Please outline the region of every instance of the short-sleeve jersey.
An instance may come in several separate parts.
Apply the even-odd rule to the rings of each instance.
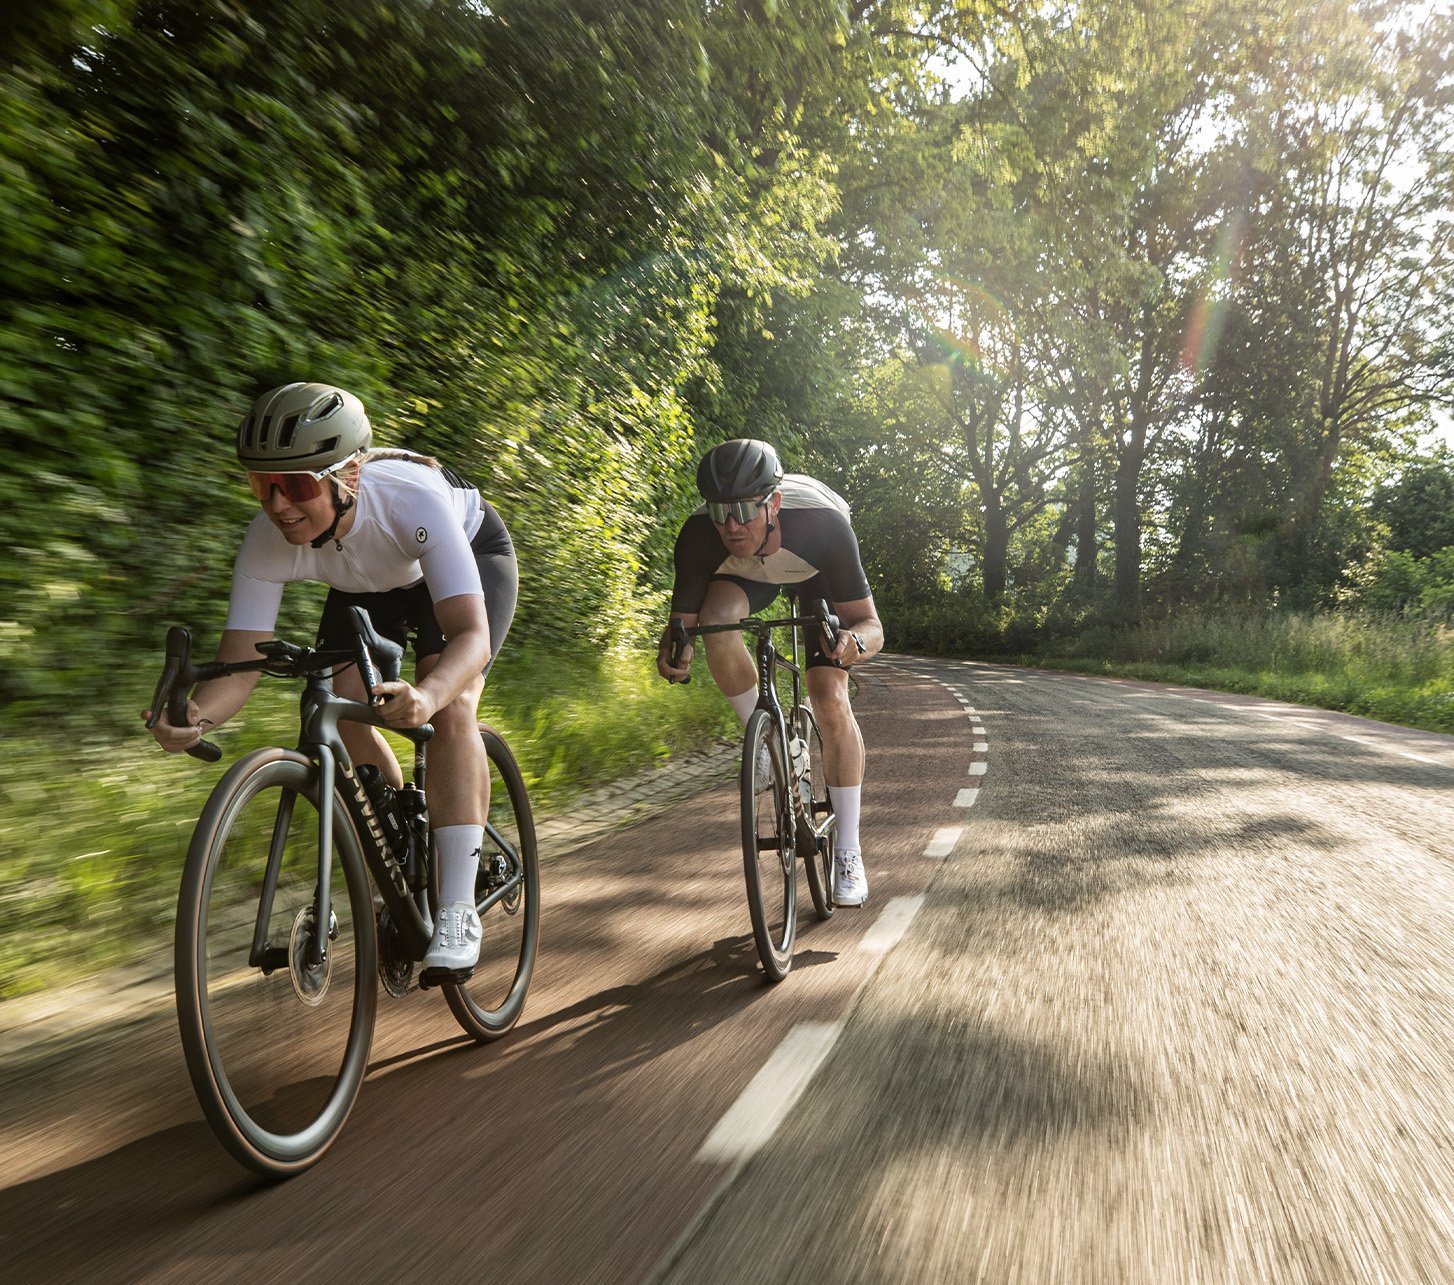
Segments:
[[[871,596],[846,502],[828,487],[808,476],[789,472],[781,481],[782,503],[777,522],[782,541],[778,550],[768,556],[731,556],[703,506],[686,519],[675,544],[675,578],[671,610],[691,614],[699,611],[713,576],[727,576],[774,585],[800,584],[823,575],[828,595],[835,602],[856,601]]]
[[[235,561],[226,629],[269,632],[275,625],[285,583],[302,580],[317,581],[346,592],[380,592],[425,582],[433,602],[463,594],[483,595],[479,571],[470,543],[483,522],[482,501],[478,490],[451,471],[404,459],[382,458],[366,462],[360,473],[354,520],[347,534],[318,548],[290,545],[264,513],[258,513],[249,526]]]

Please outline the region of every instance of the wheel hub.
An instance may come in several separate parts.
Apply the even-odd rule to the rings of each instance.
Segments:
[[[332,955],[324,946],[321,961],[317,966],[310,966],[307,961],[308,948],[314,937],[315,914],[314,907],[310,905],[301,909],[295,918],[289,941],[289,972],[294,991],[300,1001],[311,1008],[321,1003],[327,992],[331,975]],[[330,911],[329,940],[338,936],[337,917]]]

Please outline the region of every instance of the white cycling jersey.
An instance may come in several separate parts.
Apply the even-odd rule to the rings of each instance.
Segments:
[[[426,582],[432,602],[463,594],[483,595],[478,565],[470,544],[483,522],[481,496],[476,488],[452,484],[453,475],[421,463],[387,458],[367,462],[361,470],[353,522],[347,534],[318,548],[291,545],[263,512],[250,523],[234,565],[226,629],[270,632],[275,626],[285,583],[301,580],[317,581],[346,592],[380,592]]]

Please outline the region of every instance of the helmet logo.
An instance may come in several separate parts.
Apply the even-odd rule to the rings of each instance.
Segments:
[[[415,537],[417,542],[422,545],[426,543],[428,539],[428,534],[427,529],[421,526],[416,530]]]

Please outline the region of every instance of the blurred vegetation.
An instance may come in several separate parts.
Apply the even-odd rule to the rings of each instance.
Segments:
[[[32,944],[170,913],[130,889],[168,886],[196,796],[172,794],[192,764],[159,763],[137,727],[168,624],[190,624],[206,649],[222,616],[233,548],[253,507],[232,458],[232,426],[258,390],[295,378],[334,381],[362,396],[382,442],[432,451],[475,478],[508,522],[522,562],[520,613],[489,689],[546,801],[628,769],[721,724],[704,688],[650,691],[648,663],[698,453],[717,439],[761,435],[848,497],[891,647],[980,655],[1074,655],[1163,664],[1171,631],[1266,619],[1262,659],[1185,659],[1221,673],[1322,674],[1344,709],[1403,690],[1409,719],[1440,727],[1454,589],[1454,460],[1426,440],[1454,395],[1454,13],[1408,0],[1329,0],[1280,8],[1254,0],[1056,0],[1048,4],[647,0],[626,7],[597,0],[23,0],[0,17],[0,433],[10,466],[0,480],[0,725],[20,764],[0,780],[0,934],[12,944],[28,886],[54,893],[24,905]],[[1445,656],[1440,665],[1382,668],[1345,638],[1308,669],[1286,636],[1344,629]],[[245,734],[280,735],[292,705],[256,697]],[[290,592],[280,632],[310,634],[317,597]],[[38,808],[55,820],[43,854],[23,842]]]
[[[1253,694],[1357,715],[1406,726],[1454,734],[1454,626],[1445,618],[1346,612],[1342,613],[1218,614],[1188,613],[1176,619],[1130,629],[1090,631],[1042,650],[1031,659],[1037,665]]]

